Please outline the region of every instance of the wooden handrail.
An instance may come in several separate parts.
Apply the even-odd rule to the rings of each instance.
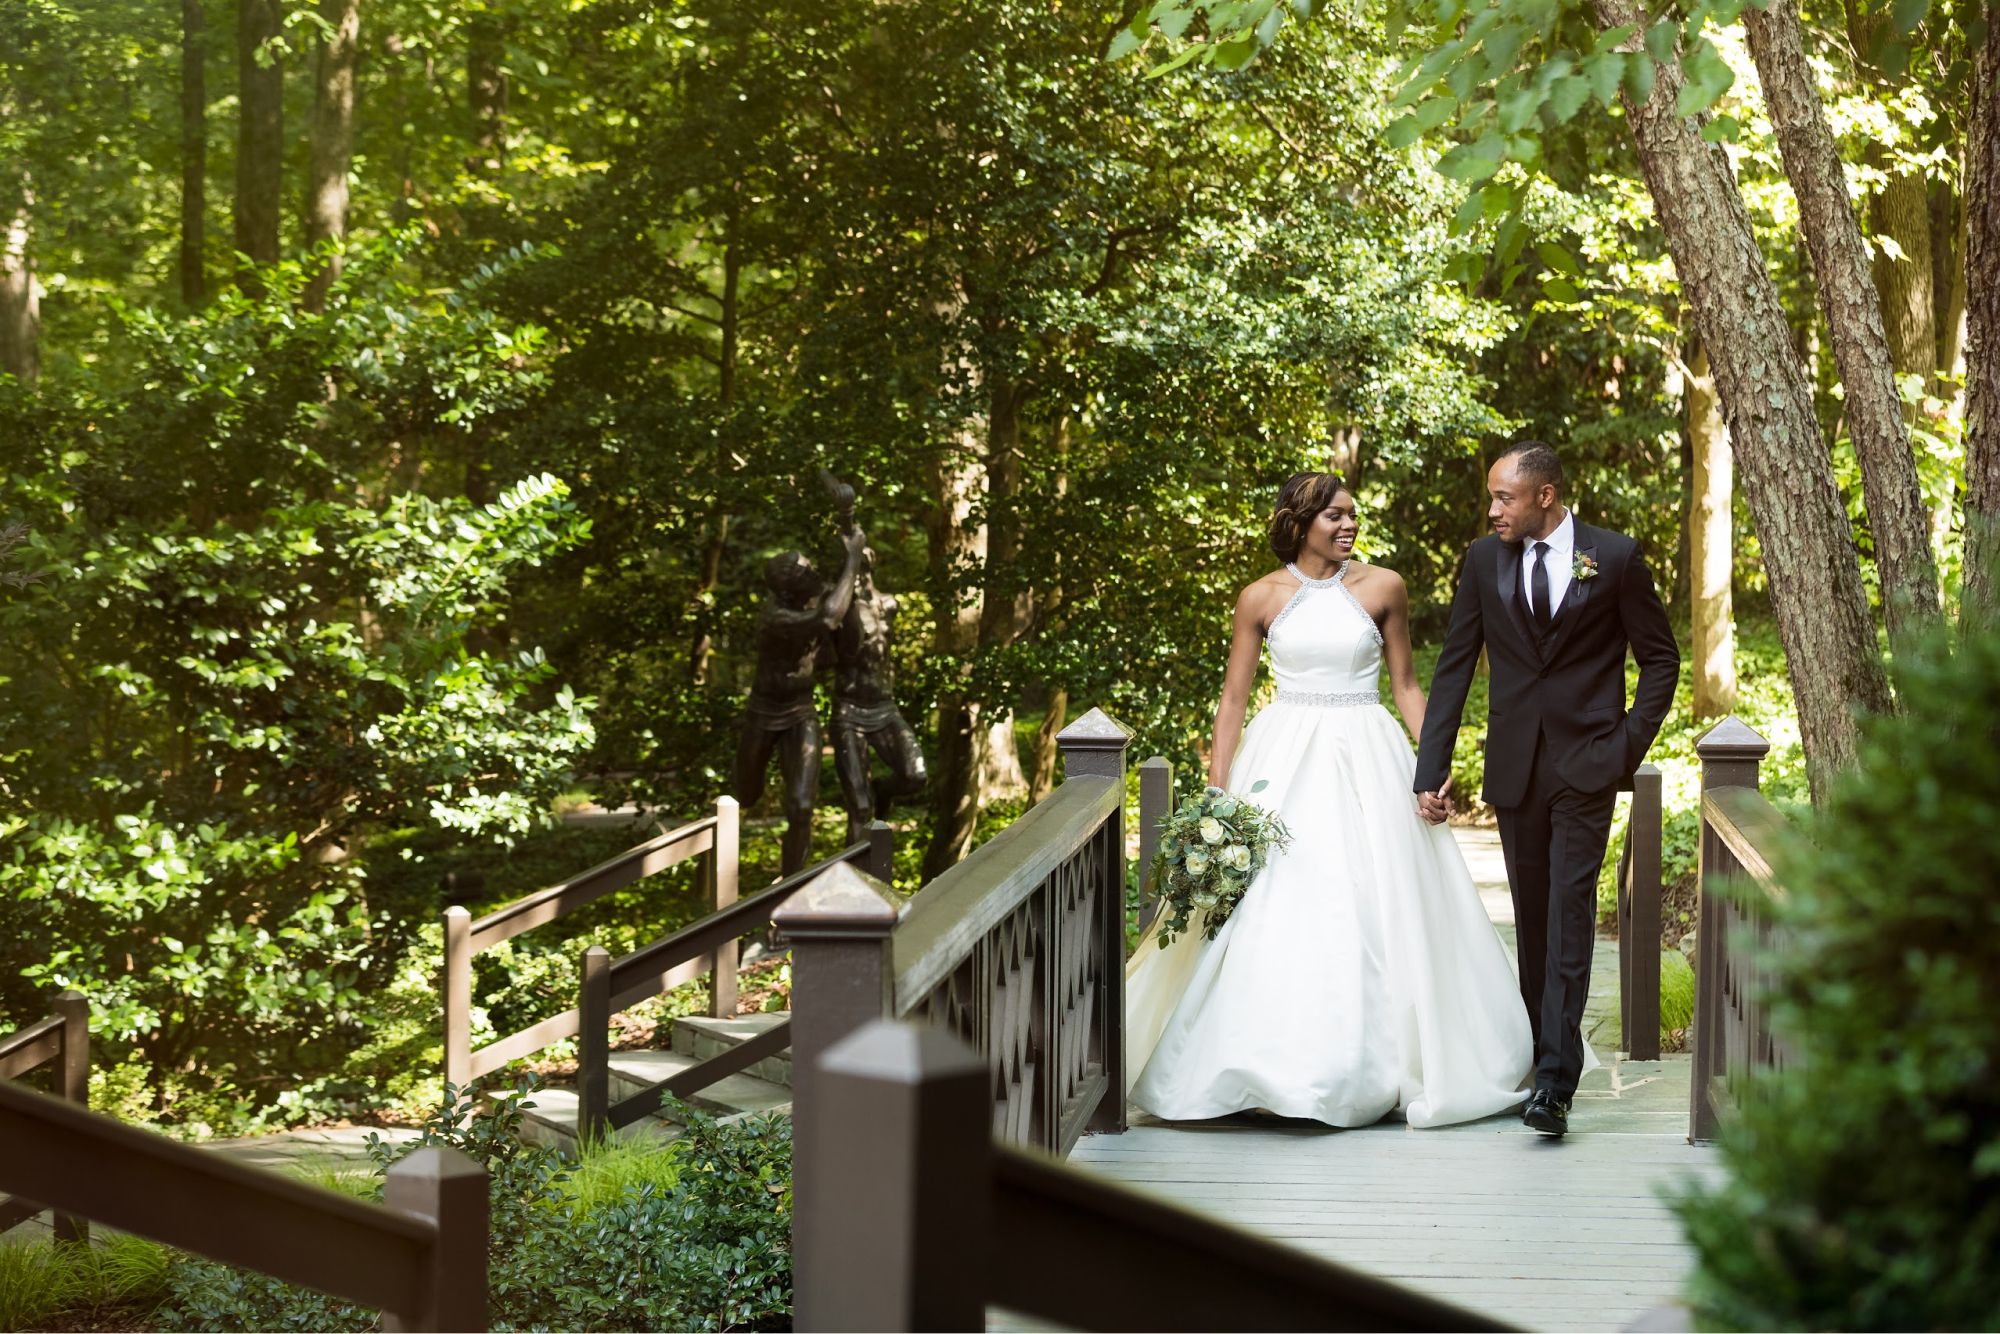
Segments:
[[[60,1016],[52,1015],[0,1040],[0,1079],[16,1079],[61,1054],[64,1021]]]
[[[1727,848],[1745,874],[1769,892],[1782,894],[1782,890],[1770,861],[1771,852],[1791,836],[1789,820],[1757,788],[1725,787],[1704,792],[1702,799],[1702,817]]]
[[[528,894],[474,921],[462,906],[444,910],[442,987],[444,1076],[448,1084],[459,1086],[579,1031],[579,1011],[573,1008],[474,1050],[470,1040],[472,966],[475,955],[537,926],[552,922],[614,891],[705,854],[712,909],[736,902],[738,859],[738,820],[735,800],[724,796],[716,802],[716,813],[663,832],[559,884]],[[717,974],[712,1008],[734,1013],[736,956],[732,939],[699,965],[688,964],[666,982],[670,986],[712,970]]]
[[[389,1195],[407,1206],[429,1186],[432,1205],[423,1217],[404,1208],[376,1206],[166,1139],[17,1085],[0,1084],[0,1184],[135,1234],[391,1313],[390,1328],[485,1329],[486,1172],[456,1150],[421,1150],[392,1169]]]
[[[1660,969],[1663,816],[1662,775],[1656,766],[1642,763],[1633,776],[1634,791],[1625,836],[1622,840],[1616,882],[1619,946],[1621,1034],[1625,1050],[1632,1059],[1649,1061],[1659,1058],[1661,980]]]
[[[611,962],[612,1007],[613,1013],[663,990],[656,982],[677,966],[711,953],[718,947],[768,923],[772,911],[818,874],[840,862],[861,862],[871,857],[872,842],[863,838],[824,859],[667,936],[644,946]]]
[[[770,923],[772,913],[800,889],[832,867],[845,863],[866,863],[885,876],[892,870],[893,832],[885,822],[872,822],[868,836],[744,899],[734,901],[697,922],[613,961],[600,947],[587,950],[580,967],[579,1005],[567,1015],[577,1017],[580,1037],[578,1132],[588,1138],[626,1127],[655,1111],[666,1097],[685,1098],[791,1045],[789,1021],[611,1104],[609,1097],[609,1044],[606,1032],[611,1015],[700,975],[705,960],[746,933]]]
[[[717,818],[711,815],[663,833],[556,885],[531,893],[473,921],[470,932],[472,949],[478,952],[579,909],[602,896],[713,849]]]
[[[1123,783],[1106,777],[1071,776],[1046,799],[980,847],[976,855],[940,874],[913,899],[893,938],[894,1002],[896,1015],[906,1015],[967,957],[976,944],[1101,829],[1106,818],[1119,810],[1123,799]]]
[[[65,989],[53,999],[51,1015],[16,1033],[0,1039],[0,1080],[16,1079],[45,1064],[54,1064],[57,1096],[81,1109],[88,1106],[89,1052],[89,1006],[86,998],[75,989]],[[6,1231],[48,1209],[38,1199],[0,1194],[0,1232]],[[60,1242],[84,1242],[89,1239],[86,1219],[58,1209],[52,1219],[54,1234]]]

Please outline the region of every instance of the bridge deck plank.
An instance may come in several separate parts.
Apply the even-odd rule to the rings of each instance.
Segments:
[[[1511,1115],[1421,1132],[1393,1120],[1362,1129],[1334,1130],[1305,1123],[1271,1125],[1238,1118],[1175,1125],[1135,1110],[1127,1134],[1085,1136],[1069,1158],[1076,1166],[1221,1217],[1264,1235],[1532,1328],[1619,1328],[1677,1296],[1693,1260],[1661,1192],[1721,1174],[1713,1152],[1686,1144],[1690,1066],[1686,1056],[1641,1063],[1611,1061],[1617,1011],[1615,946],[1606,942],[1595,959],[1588,1031],[1608,1064],[1586,1076],[1573,1109],[1570,1135],[1559,1143],[1531,1133]],[[1504,886],[1484,883],[1499,873],[1497,850],[1460,834],[1502,935],[1511,937]]]

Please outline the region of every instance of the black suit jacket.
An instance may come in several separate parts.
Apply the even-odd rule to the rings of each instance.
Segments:
[[[1538,734],[1544,735],[1558,776],[1578,791],[1593,792],[1627,786],[1666,717],[1676,688],[1680,658],[1667,616],[1635,539],[1579,522],[1575,526],[1575,554],[1595,560],[1596,575],[1572,580],[1546,635],[1538,635],[1522,597],[1523,546],[1488,536],[1472,544],[1463,563],[1445,642],[1433,676],[1416,764],[1414,791],[1436,791],[1447,778],[1465,699],[1483,646],[1487,652],[1491,675],[1482,798],[1492,806],[1518,806],[1528,787]],[[1639,680],[1629,713],[1626,708],[1624,663],[1628,645],[1639,666]]]

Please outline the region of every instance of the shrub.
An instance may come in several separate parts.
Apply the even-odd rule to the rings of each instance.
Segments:
[[[9,1239],[0,1245],[0,1330],[42,1329],[59,1322],[69,1328],[127,1327],[116,1315],[120,1310],[141,1316],[151,1311],[165,1293],[169,1252],[155,1243],[131,1235],[98,1230],[91,1245],[68,1245],[46,1240]]]
[[[1802,1071],[1764,1078],[1722,1140],[1728,1183],[1687,1195],[1677,1203],[1700,1261],[1689,1295],[1698,1319],[1710,1325],[1745,1328],[1989,1328],[2000,1326],[2000,1014],[1992,1003],[1990,979],[2000,975],[2000,903],[1993,877],[2000,847],[2000,634],[1987,633],[1949,654],[1938,648],[1901,668],[1902,715],[1869,724],[1859,767],[1837,786],[1812,838],[1778,860],[1787,900],[1776,911],[1788,941],[1775,956],[1774,1018],[1804,1057]]]
[[[520,1138],[523,1109],[531,1105],[532,1081],[526,1081],[485,1115],[477,1114],[477,1095],[453,1089],[416,1138],[393,1148],[371,1136],[376,1175],[365,1195],[380,1199],[382,1175],[403,1155],[426,1145],[452,1146],[484,1163],[492,1175],[489,1301],[493,1329],[761,1329],[786,1327],[790,1312],[790,1122],[782,1117],[723,1122],[681,1106],[687,1133],[664,1151],[624,1142],[588,1146],[579,1164]],[[366,1330],[378,1327],[378,1313],[264,1276],[189,1258],[174,1266],[170,1302],[155,1315],[160,1328],[177,1330]],[[353,1181],[330,1183],[353,1191]]]

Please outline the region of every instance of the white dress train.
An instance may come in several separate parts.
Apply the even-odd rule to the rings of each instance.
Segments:
[[[1142,940],[1126,972],[1127,1059],[1131,1101],[1164,1120],[1198,1120],[1255,1108],[1339,1126],[1367,1125],[1400,1108],[1410,1126],[1434,1126],[1488,1116],[1523,1102],[1533,1061],[1530,1026],[1509,960],[1448,829],[1421,820],[1412,795],[1414,756],[1399,725],[1378,701],[1381,634],[1338,574],[1308,581],[1293,568],[1303,584],[1271,626],[1267,642],[1278,693],[1249,723],[1228,777],[1228,791],[1278,812],[1293,839],[1260,873],[1212,942],[1194,927],[1163,949],[1154,930]]]

